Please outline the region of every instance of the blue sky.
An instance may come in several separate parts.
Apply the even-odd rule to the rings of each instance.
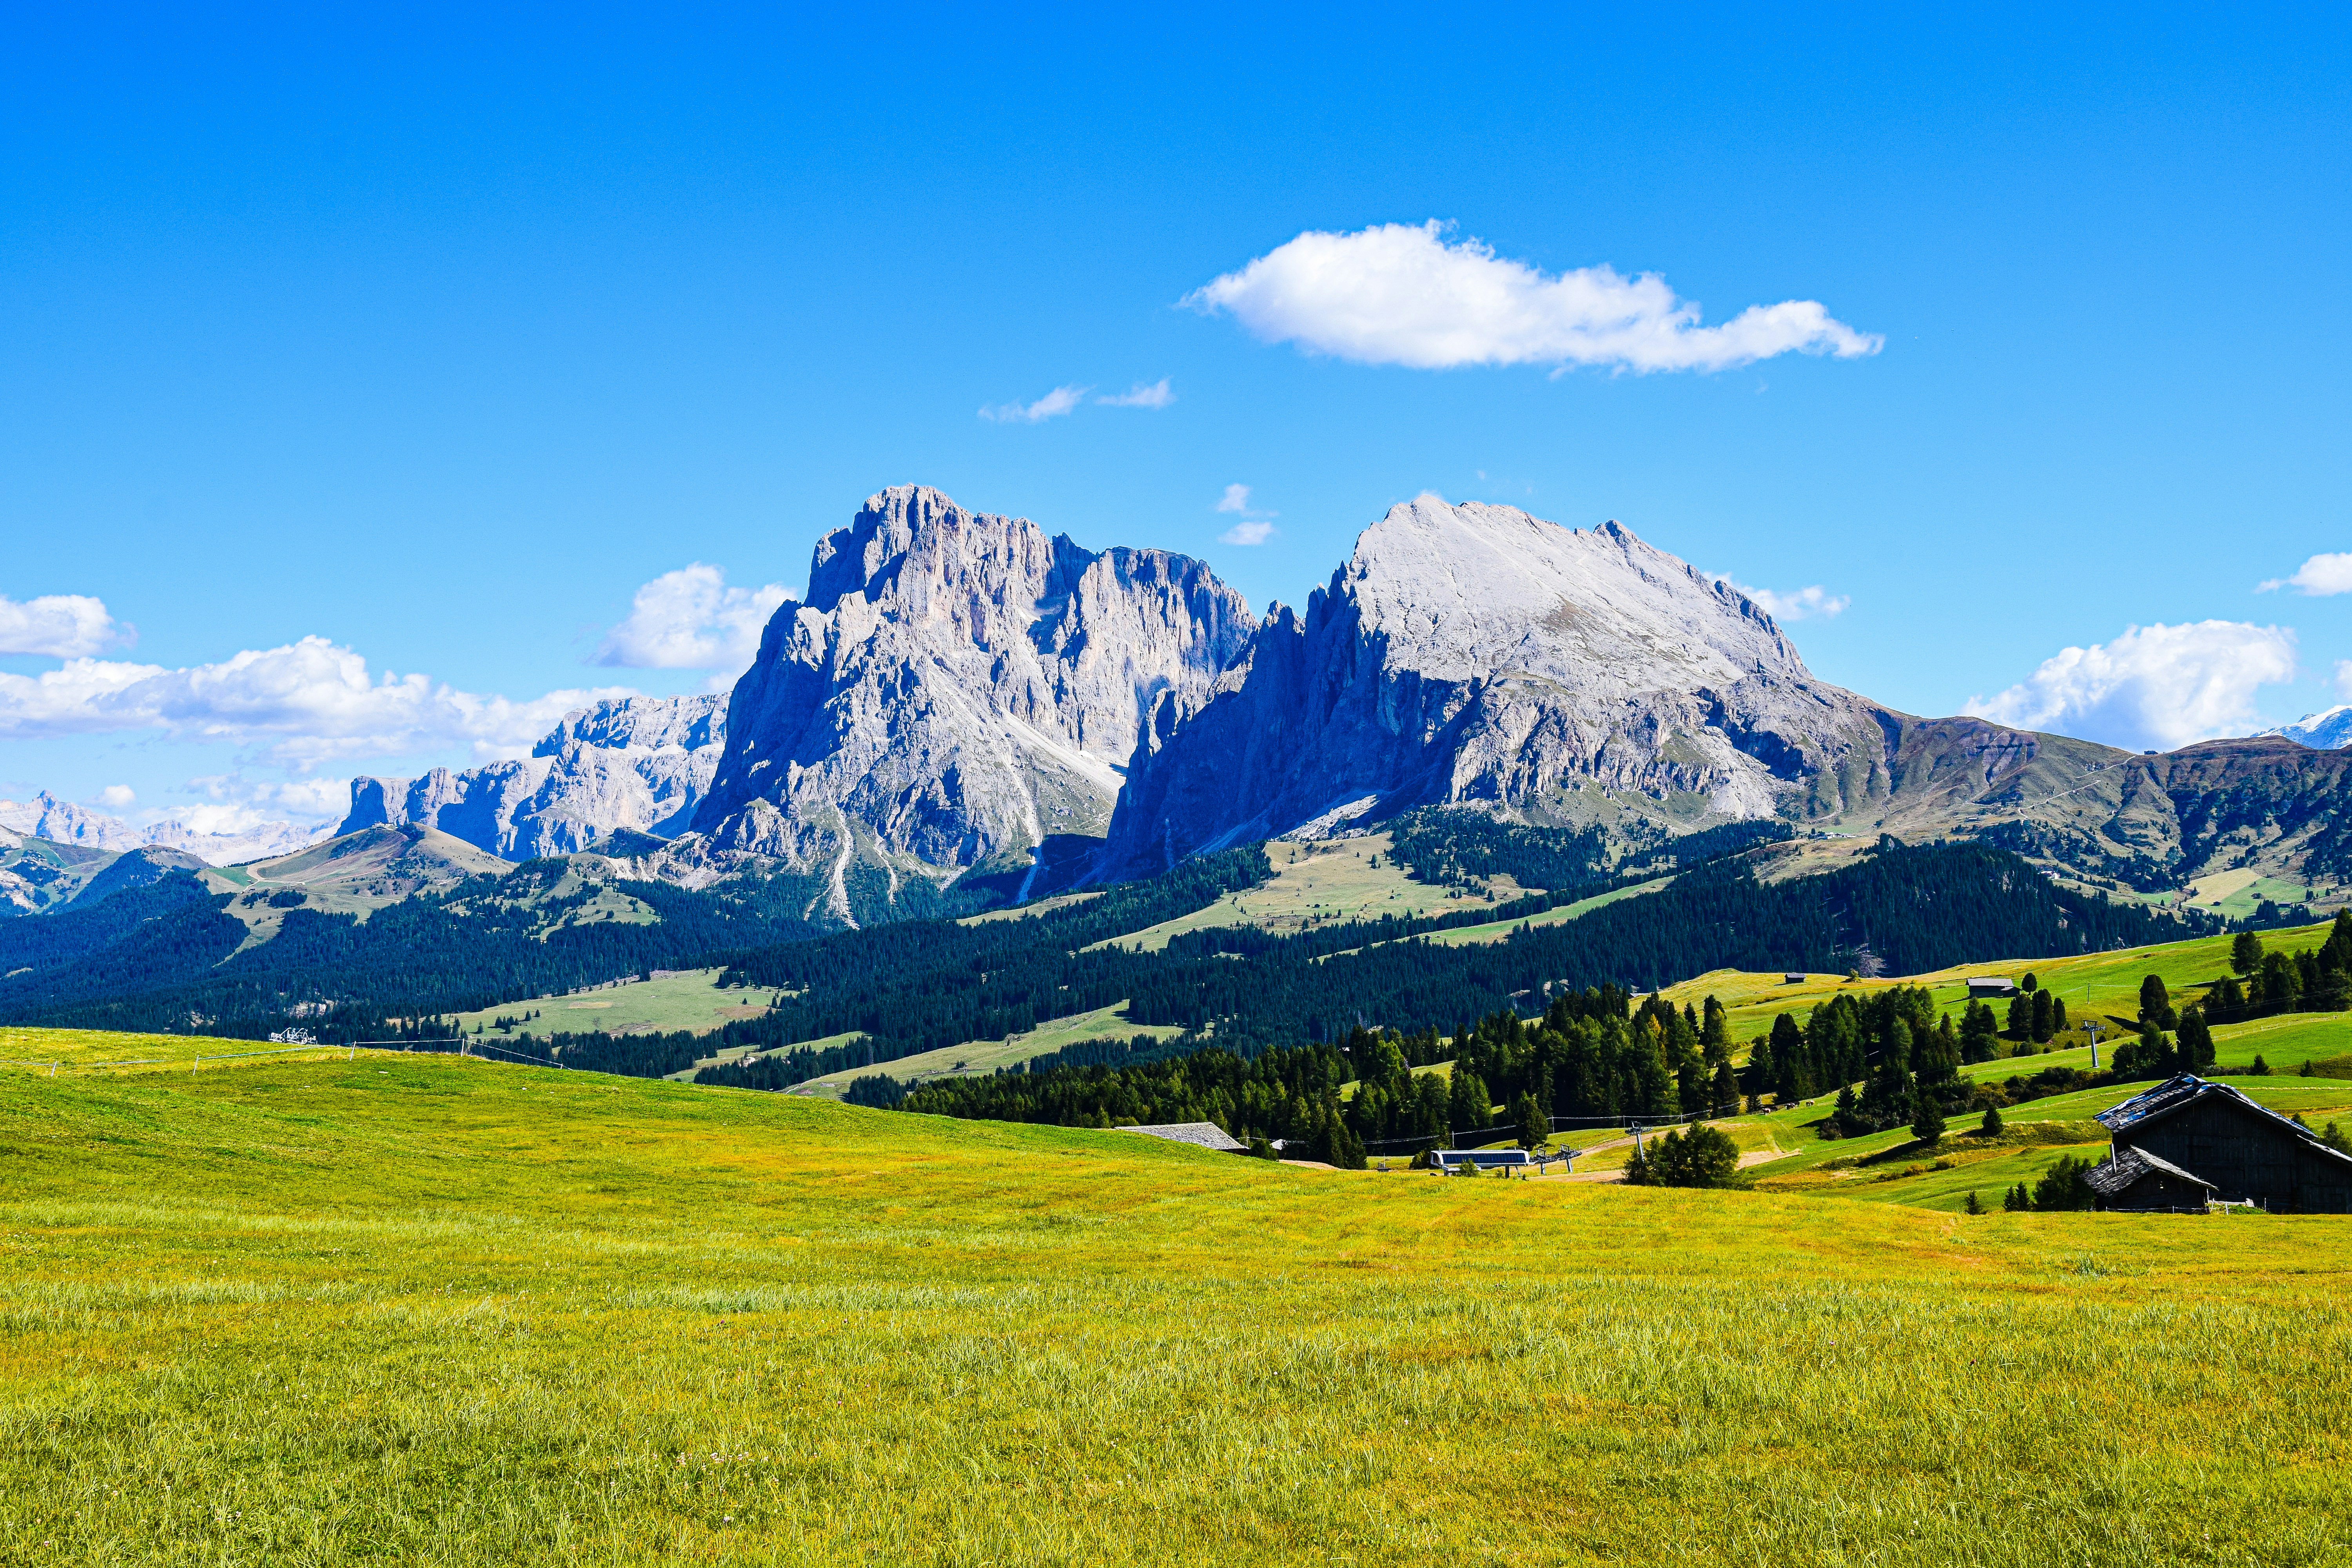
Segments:
[[[916,480],[1095,544],[1159,545],[1205,556],[1253,602],[1302,600],[1388,505],[1421,492],[1509,502],[1570,526],[1616,517],[1661,547],[1810,612],[1789,626],[1816,673],[1919,714],[1979,704],[2018,721],[2149,746],[2290,718],[2336,700],[2336,664],[2352,657],[2352,562],[2305,563],[2351,549],[2347,205],[2352,173],[2346,14],[2064,16],[2047,7],[1923,23],[1867,13],[1483,12],[1433,35],[1425,9],[1295,16],[1264,7],[1133,21],[1086,11],[901,14],[870,26],[811,13],[307,15],[18,14],[0,71],[0,796],[44,789],[127,812],[320,809],[350,773],[466,763],[525,736],[568,691],[693,691],[732,673],[723,624],[616,638],[640,587],[698,563],[736,591],[801,590],[813,542],[882,486]],[[1432,334],[1333,325],[1349,300],[1398,300],[1365,231],[1435,222],[1421,260],[1476,285],[1482,242],[1542,312],[1582,268],[1655,276],[1711,330],[1752,307],[1805,300],[1876,353],[1779,353],[1706,369],[1561,349],[1559,333],[1472,321],[1454,338],[1496,363],[1402,363]],[[1339,236],[1338,301],[1263,288],[1209,310],[1181,302],[1312,232]],[[1064,416],[991,420],[1068,386],[1092,389]],[[69,679],[69,655],[163,672],[106,675]],[[1099,401],[1166,382],[1163,407]]]

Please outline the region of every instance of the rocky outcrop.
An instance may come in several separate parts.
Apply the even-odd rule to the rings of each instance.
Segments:
[[[0,827],[20,837],[33,837],[82,847],[118,850],[135,849],[144,842],[139,831],[117,818],[62,801],[44,790],[28,802],[0,801]]]
[[[1202,704],[1170,692],[1153,710],[1108,837],[1104,875],[1142,875],[1203,850],[1277,834],[1307,833],[1433,803],[1485,803],[1561,820],[1616,821],[1631,814],[1672,829],[1779,814],[1823,816],[1888,792],[1887,766],[1902,718],[1811,676],[1779,626],[1748,599],[1611,522],[1594,531],[1569,530],[1508,508],[1422,500],[1395,509],[1360,538],[1353,556],[1300,613],[1279,606]]]
[[[1145,716],[1161,702],[1195,706],[1255,627],[1244,602],[1198,561],[1154,550],[1088,551],[1025,520],[971,512],[928,487],[886,489],[815,548],[805,604],[784,605],[768,625],[756,662],[733,689],[725,753],[679,855],[722,866],[750,857],[827,874],[835,914],[848,920],[902,904],[909,878],[933,891],[980,867],[1030,886],[1061,844],[1104,832]]]
[[[508,860],[590,851],[619,831],[668,837],[683,831],[710,779],[723,747],[728,700],[723,694],[677,698],[609,700],[569,713],[527,758],[458,771],[439,768],[415,779],[354,778],[351,809],[337,836],[380,825],[428,826]]]

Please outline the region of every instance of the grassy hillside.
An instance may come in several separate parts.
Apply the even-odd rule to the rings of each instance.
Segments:
[[[1927,985],[1943,1011],[1958,1014],[1967,1000],[1966,981],[1972,976],[2000,975],[2015,981],[2031,972],[2041,984],[2066,999],[2071,1017],[2136,1016],[2140,983],[2148,973],[2162,976],[2177,1007],[2196,999],[2205,986],[2228,973],[2231,936],[2213,936],[2063,958],[1990,960],[1917,974],[1849,981],[1839,975],[1811,974],[1800,984],[1788,984],[1783,975],[1718,969],[1669,987],[1664,994],[1677,1005],[1696,1005],[1712,994],[1727,1007],[1733,1037],[1744,1041],[1767,1034],[1777,1014],[1794,1011],[1801,1015],[1840,992],[1866,993],[1899,985]],[[2264,948],[2290,953],[2315,950],[2325,942],[2331,926],[2322,923],[2262,933]],[[2346,1030],[2346,1049],[2352,1049],[2352,1026],[2337,1015],[2337,1026]]]
[[[1277,933],[1294,933],[1322,925],[1399,916],[1449,913],[1517,897],[1527,891],[1507,877],[1486,879],[1475,892],[1417,881],[1394,858],[1391,835],[1381,833],[1356,838],[1308,843],[1269,841],[1264,846],[1274,874],[1261,885],[1225,895],[1202,909],[1095,946],[1116,946],[1133,952],[1161,952],[1172,936],[1198,930],[1248,926]]]
[[[470,1037],[479,1026],[484,1039],[498,1041],[526,1031],[542,1038],[552,1033],[598,1031],[617,1034],[658,1031],[716,1032],[731,1021],[765,1016],[772,993],[719,986],[719,968],[713,967],[604,985],[581,993],[539,997],[453,1016],[458,1029]],[[513,1021],[536,1009],[541,1016],[500,1029],[499,1019]]]
[[[1182,1032],[1174,1026],[1137,1025],[1128,1018],[1125,1003],[1057,1019],[1029,1031],[993,1040],[973,1041],[894,1060],[884,1068],[851,1068],[810,1079],[792,1091],[839,1100],[853,1079],[882,1069],[901,1082],[911,1085],[946,1077],[988,1073],[1092,1040],[1129,1041],[1139,1035],[1165,1040]]]
[[[53,1563],[710,1561],[950,1563],[1815,1561],[1889,1564],[2330,1561],[2351,1552],[2339,1468],[2352,1429],[2352,1227],[2330,1219],[1956,1215],[1837,1200],[1301,1171],[1110,1133],[936,1121],[809,1100],[428,1058],[0,1080],[0,1561]]]

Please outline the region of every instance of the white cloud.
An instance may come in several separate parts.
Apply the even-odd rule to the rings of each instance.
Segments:
[[[2352,592],[2352,552],[2313,554],[2291,577],[2268,580],[2258,584],[2256,592],[2270,592],[2290,585],[2307,596],[2327,596]]]
[[[306,824],[340,820],[349,813],[350,780],[335,776],[313,776],[283,780],[249,780],[240,773],[198,776],[188,781],[188,788],[207,797],[196,805],[151,809],[144,815],[157,819],[168,816],[194,832],[211,834],[242,834],[285,820]]]
[[[0,595],[0,655],[27,655],[61,658],[89,657],[135,640],[131,629],[117,624],[100,599],[84,595],[46,595],[19,603]]]
[[[1221,542],[1231,545],[1255,546],[1265,543],[1276,531],[1270,520],[1280,515],[1276,511],[1254,508],[1249,504],[1253,488],[1243,484],[1228,484],[1213,509],[1218,513],[1237,515],[1244,519],[1219,535]]]
[[[114,784],[104,787],[100,793],[100,803],[110,811],[119,812],[128,809],[136,803],[136,792],[130,786],[122,784]]]
[[[1818,301],[1794,300],[1749,308],[1719,327],[1701,327],[1698,305],[1679,300],[1657,273],[1628,278],[1603,265],[1550,276],[1528,264],[1498,258],[1478,239],[1445,243],[1446,226],[1433,220],[1420,226],[1388,224],[1352,233],[1307,232],[1192,292],[1181,302],[1207,312],[1229,311],[1259,338],[1361,363],[1438,368],[1474,364],[1603,365],[1637,371],[1722,369],[1794,351],[1845,358],[1876,353],[1884,338],[1857,331],[1832,319]]]
[[[1023,405],[1018,403],[982,407],[979,412],[980,417],[997,422],[1032,424],[1071,413],[1078,406],[1090,387],[1072,384],[1057,387],[1033,403]]]
[[[0,740],[159,730],[173,738],[252,746],[269,760],[306,772],[334,757],[399,754],[463,744],[482,759],[521,755],[567,711],[600,698],[635,695],[626,688],[554,691],[527,701],[467,693],[420,675],[372,677],[362,656],[315,636],[279,648],[244,651],[218,663],[179,668],[81,658],[32,678],[0,671]]]
[[[1971,698],[1964,711],[2018,727],[2053,731],[2130,749],[2171,749],[2217,736],[2248,734],[2255,726],[2253,697],[2257,687],[2292,679],[2295,667],[2294,633],[2281,627],[2211,620],[2177,626],[2133,626],[2107,645],[2066,648],[2046,661],[2024,681],[1990,699]]]
[[[2334,668],[2333,682],[2338,697],[2348,702],[2352,702],[2352,659],[2337,660]]]
[[[1825,619],[1835,617],[1852,604],[1850,595],[1830,595],[1818,584],[1785,593],[1750,586],[1726,576],[1718,576],[1717,580],[1732,587],[1780,622],[1791,623],[1813,618]]]
[[[1163,409],[1177,400],[1171,387],[1171,379],[1164,377],[1154,384],[1137,383],[1125,394],[1102,395],[1095,401],[1101,405]]]
[[[636,590],[630,616],[608,633],[593,658],[597,665],[617,668],[710,669],[733,675],[748,668],[756,653],[762,629],[789,595],[782,585],[771,584],[757,589],[729,588],[720,569],[698,563],[657,576]]]

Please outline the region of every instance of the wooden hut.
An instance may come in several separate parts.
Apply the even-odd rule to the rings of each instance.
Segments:
[[[2225,1202],[2252,1202],[2273,1213],[2352,1213],[2352,1158],[2327,1147],[2307,1127],[2261,1106],[2229,1086],[2183,1074],[2103,1112],[2096,1118],[2113,1135],[2116,1156],[2136,1149],[2212,1185],[2213,1195]]]
[[[2217,1192],[2213,1184],[2139,1148],[2121,1148],[2086,1174],[2102,1210],[2119,1212],[2204,1212]]]

